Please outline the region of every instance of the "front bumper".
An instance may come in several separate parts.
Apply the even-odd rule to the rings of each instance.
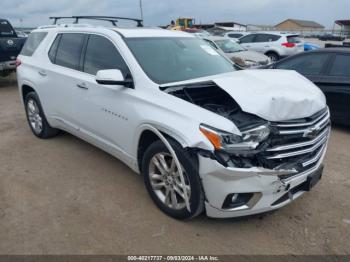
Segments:
[[[206,202],[205,204],[207,216],[215,218],[226,218],[246,216],[271,211],[283,207],[298,198],[306,192],[301,186],[307,182],[309,176],[321,169],[323,160],[326,152],[326,147],[316,165],[312,168],[302,173],[297,174],[287,179],[283,180],[279,178],[280,171],[268,170],[261,168],[242,169],[238,168],[232,168],[223,166],[215,160],[201,156],[199,158],[200,169],[199,171],[206,197]],[[254,195],[248,203],[244,205],[230,209],[224,209],[223,204],[228,195],[233,193],[237,194],[254,193]],[[286,194],[289,197],[285,198]]]
[[[0,62],[0,71],[8,71],[15,70],[16,68],[16,61],[14,60],[12,61],[10,61]]]

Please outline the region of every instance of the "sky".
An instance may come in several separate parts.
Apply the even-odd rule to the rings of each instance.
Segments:
[[[238,0],[142,0],[143,6],[145,25],[149,26],[168,25],[171,20],[175,20],[179,17],[192,17],[196,19],[196,23],[210,23],[224,21],[233,21],[244,24],[252,24],[275,25],[288,18],[312,20],[322,24],[328,29],[332,28],[335,20],[342,19],[350,19],[350,0]],[[22,25],[28,27],[50,24],[48,17],[53,16],[90,15],[123,16],[140,18],[139,0],[28,0],[0,0],[0,18],[5,18],[10,20],[13,25],[17,27]]]

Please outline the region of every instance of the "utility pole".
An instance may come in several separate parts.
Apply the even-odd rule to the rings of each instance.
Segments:
[[[141,17],[142,21],[144,19],[143,16],[143,11],[142,0],[139,0],[140,7]]]

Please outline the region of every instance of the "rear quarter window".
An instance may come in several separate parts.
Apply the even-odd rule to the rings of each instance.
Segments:
[[[20,54],[24,56],[32,56],[43,40],[44,40],[48,33],[46,32],[35,32],[30,34]]]

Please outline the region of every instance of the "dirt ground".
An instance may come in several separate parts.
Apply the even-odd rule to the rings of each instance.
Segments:
[[[334,127],[326,160],[324,177],[314,190],[288,206],[272,213],[247,218],[220,220],[209,219],[204,215],[192,221],[182,222],[171,219],[158,210],[147,195],[142,178],[115,158],[70,135],[65,134],[50,140],[39,140],[32,135],[27,124],[14,79],[0,79],[0,254],[175,254],[334,254],[350,254],[350,129]]]

